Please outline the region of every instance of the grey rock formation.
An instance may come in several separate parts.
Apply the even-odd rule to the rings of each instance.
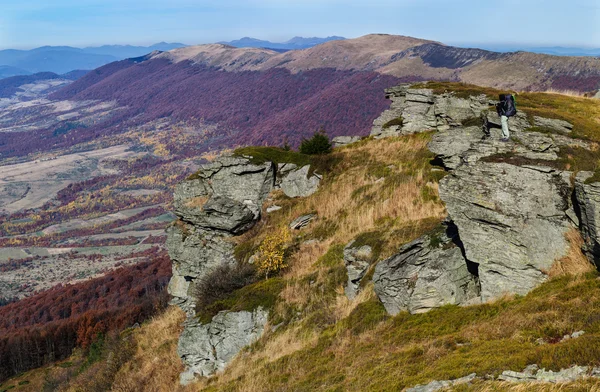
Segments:
[[[223,232],[219,232],[198,228],[183,221],[169,227],[166,245],[173,265],[173,274],[168,287],[169,292],[173,297],[172,303],[176,304],[189,313],[193,313],[194,303],[193,292],[193,282],[204,275],[218,265],[235,262],[233,255],[234,244],[229,240],[233,235]]]
[[[478,97],[472,97],[468,99],[456,97],[453,93],[446,93],[439,95],[435,95],[432,89],[413,89],[405,85],[386,90],[386,95],[392,102],[390,108],[374,121],[371,136],[378,138],[416,133],[431,130],[447,130],[455,126],[460,126],[464,121],[475,118],[480,118],[483,113],[489,110],[489,102],[484,96]],[[387,126],[390,121],[402,117],[402,125],[395,125]]]
[[[316,218],[316,214],[308,214],[300,216],[292,221],[289,226],[291,230],[299,230],[305,227],[312,221]]]
[[[299,169],[288,172],[281,180],[280,186],[285,195],[292,198],[299,197],[306,197],[311,195],[317,191],[322,177],[315,173],[309,176],[310,165],[306,165]]]
[[[180,217],[180,221],[168,229],[167,246],[173,265],[173,274],[168,289],[173,298],[172,303],[179,305],[191,315],[194,307],[193,290],[193,283],[217,265],[234,262],[232,236],[239,234],[250,228],[260,216],[260,212],[263,202],[273,187],[275,174],[274,165],[270,163],[255,165],[245,158],[233,157],[221,157],[211,163],[202,165],[194,177],[179,184],[174,191],[174,205],[176,214]]]
[[[563,369],[557,372],[547,371],[544,369],[538,369],[538,365],[530,365],[522,372],[508,371],[504,371],[498,378],[499,381],[513,382],[535,382],[558,383],[563,383],[576,381],[587,377],[594,376],[598,373],[598,368],[591,369],[585,366],[572,366],[571,368]]]
[[[426,235],[402,247],[398,253],[390,258],[380,262],[376,267],[373,279],[375,291],[389,314],[395,315],[402,311],[408,311],[412,313],[421,313],[448,304],[463,304],[479,296],[479,289],[477,279],[470,271],[460,248],[454,244],[446,234],[440,234],[436,237]]]
[[[222,311],[215,316],[209,324],[201,324],[190,319],[186,323],[178,344],[178,352],[187,369],[180,376],[181,384],[186,385],[194,381],[195,376],[209,376],[224,369],[227,365],[241,349],[257,341],[263,334],[268,318],[268,312],[259,307],[252,312],[245,311],[237,312]]]
[[[566,121],[557,119],[553,119],[545,118],[537,116],[534,116],[534,125],[537,126],[550,129],[564,134],[568,134],[573,130],[573,125]]]
[[[586,184],[586,180],[590,178],[593,174],[592,172],[581,172],[576,176],[575,187],[575,193],[581,219],[581,231],[586,244],[585,251],[595,263],[600,268],[600,182]]]
[[[444,166],[448,169],[455,169],[459,166],[464,163],[463,158],[475,143],[481,142],[485,135],[480,127],[467,127],[465,128],[446,130],[438,132],[432,136],[432,140],[428,145],[429,150],[436,154],[437,157],[442,160]]]
[[[348,281],[345,289],[345,293],[348,298],[351,299],[355,298],[359,291],[360,286],[360,282],[364,276],[373,261],[373,254],[372,249],[369,245],[355,246],[355,241],[351,241],[344,249],[343,253],[348,277]]]
[[[259,308],[252,312],[220,312],[210,324],[203,325],[194,321],[195,311],[194,287],[196,282],[220,264],[235,263],[233,237],[251,228],[260,217],[263,202],[275,185],[275,169],[273,163],[252,164],[249,159],[238,157],[221,157],[213,162],[202,166],[195,175],[177,186],[174,195],[175,212],[181,219],[168,229],[167,246],[173,265],[173,275],[169,284],[169,292],[173,297],[172,303],[179,305],[189,315],[179,342],[178,351],[187,369],[181,376],[181,382],[185,384],[193,381],[195,375],[206,376],[223,369],[238,351],[260,337],[267,320],[267,312]]]
[[[374,137],[378,139],[387,137],[400,135],[401,126],[384,127],[388,122],[402,116],[404,107],[406,91],[408,89],[408,85],[403,85],[390,88],[385,90],[386,97],[392,101],[389,109],[384,111],[379,117],[374,120],[372,130],[370,136]]]
[[[334,148],[336,148],[348,145],[359,141],[362,139],[361,136],[337,136],[332,139],[332,143]]]
[[[229,231],[233,233],[240,233],[250,228],[254,220],[259,219],[262,203],[274,186],[275,176],[274,164],[270,163],[259,165],[252,164],[248,159],[239,157],[221,157],[213,162],[202,166],[193,179],[185,181],[177,186],[174,195],[174,201],[175,213],[185,221],[192,223],[204,228]]]
[[[473,381],[477,378],[476,373],[474,373],[467,376],[455,380],[433,381],[429,384],[423,385],[418,385],[414,387],[406,389],[405,392],[433,392],[438,391],[445,388],[449,388],[455,386],[463,384],[467,384]]]
[[[565,213],[569,208],[570,187],[569,182],[570,173],[557,171],[549,168],[521,167],[503,163],[488,163],[480,162],[476,165],[463,165],[440,181],[440,196],[446,204],[450,219],[457,225],[465,250],[467,260],[479,264],[482,300],[486,301],[506,293],[525,294],[546,279],[545,271],[550,269],[554,261],[566,255],[569,245],[564,236],[570,226]]]

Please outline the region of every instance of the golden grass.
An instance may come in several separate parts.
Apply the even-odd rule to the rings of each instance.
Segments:
[[[190,199],[185,203],[185,207],[190,208],[197,208],[201,209],[206,203],[209,199],[207,196],[199,196]]]
[[[377,229],[391,232],[412,223],[428,219],[442,219],[445,215],[445,208],[439,199],[429,200],[423,193],[423,187],[427,185],[432,189],[432,193],[437,194],[437,184],[430,180],[431,167],[428,161],[433,157],[428,152],[426,146],[430,137],[428,133],[413,136],[380,140],[371,140],[337,151],[342,160],[339,168],[334,169],[333,173],[326,177],[320,190],[312,196],[301,199],[275,201],[276,205],[283,203],[289,207],[279,211],[266,219],[250,236],[260,236],[266,231],[263,226],[274,228],[287,224],[300,215],[310,212],[315,212],[319,218],[311,227],[328,222],[337,225],[328,238],[332,243],[347,243],[359,234]],[[356,194],[359,189],[367,189],[363,194]],[[242,240],[250,238],[246,236]]]
[[[133,333],[136,344],[136,351],[132,358],[122,367],[116,375],[112,390],[118,392],[151,392],[174,391],[183,390],[179,385],[179,375],[183,370],[183,365],[176,351],[178,339],[182,329],[182,324],[186,315],[177,307],[171,306],[164,313],[145,324],[138,330]]]
[[[582,253],[582,247],[584,243],[583,239],[579,230],[573,228],[565,234],[565,236],[569,243],[570,247],[567,255],[559,260],[555,262],[548,273],[550,278],[568,274],[573,274],[573,275],[589,273],[595,269],[586,256]]]

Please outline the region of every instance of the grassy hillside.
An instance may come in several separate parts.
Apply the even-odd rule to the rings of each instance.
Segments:
[[[138,329],[126,331],[100,349],[92,365],[83,353],[72,357],[69,373],[60,365],[28,373],[3,384],[0,390],[14,386],[15,391],[42,390],[56,384],[56,390],[73,391],[111,390],[124,391],[396,391],[433,380],[453,379],[473,373],[496,376],[505,370],[519,371],[533,363],[554,371],[573,365],[600,365],[600,275],[596,272],[573,271],[568,265],[582,265],[579,236],[572,236],[572,249],[566,260],[550,272],[552,279],[525,296],[504,297],[492,303],[467,307],[447,306],[425,314],[388,316],[376,297],[369,279],[356,299],[349,301],[343,291],[346,277],[342,254],[343,247],[352,239],[372,246],[376,255],[374,263],[394,253],[401,245],[426,233],[437,230],[446,213],[437,193],[437,182],[445,173],[429,163],[433,157],[426,147],[431,133],[381,140],[365,140],[310,161],[325,176],[318,193],[303,199],[290,199],[276,193],[268,204],[282,206],[281,210],[268,214],[251,230],[237,239],[236,256],[241,260],[247,259],[267,236],[282,230],[295,218],[306,213],[316,213],[318,218],[303,230],[293,232],[285,268],[279,276],[250,285],[201,310],[199,316],[206,319],[222,308],[245,309],[262,302],[271,307],[270,327],[258,342],[243,351],[223,373],[185,388],[178,386],[178,377],[183,368],[175,350],[184,314],[174,307]],[[600,104],[594,100],[528,92],[517,97],[519,108],[530,114],[565,119],[575,124],[573,136],[600,142]],[[483,380],[458,390],[519,391],[600,390],[600,381],[583,381],[566,385],[516,385]],[[570,150],[563,162],[575,168],[598,168],[598,154],[584,157]],[[255,155],[258,160],[273,156],[304,161],[306,157],[266,149],[246,148],[242,153]],[[499,91],[454,84],[434,84],[434,89],[495,94]],[[586,333],[579,338],[560,342],[560,337],[582,329]]]

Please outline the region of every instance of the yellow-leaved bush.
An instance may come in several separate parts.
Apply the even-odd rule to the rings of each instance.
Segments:
[[[267,235],[261,243],[258,250],[258,255],[256,261],[259,272],[268,278],[270,274],[276,273],[286,267],[285,260],[285,256],[286,250],[291,240],[291,234],[287,228],[284,228],[272,234]]]

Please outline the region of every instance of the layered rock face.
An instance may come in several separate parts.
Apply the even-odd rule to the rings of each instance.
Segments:
[[[525,294],[547,278],[544,271],[549,271],[554,261],[566,256],[569,245],[564,236],[571,226],[565,213],[569,207],[569,173],[534,167],[519,167],[504,163],[482,163],[474,166],[462,166],[440,181],[440,196],[446,204],[449,215],[460,231],[460,237],[464,245],[467,260],[478,264],[482,291],[482,299],[486,301],[506,293]]]
[[[413,314],[422,313],[434,308],[449,304],[465,304],[478,298],[480,293],[479,283],[474,270],[475,266],[470,266],[464,259],[461,248],[454,241],[458,238],[451,238],[445,233],[440,233],[435,236],[426,235],[402,247],[398,254],[378,263],[373,277],[374,287],[376,293],[389,313],[395,315],[402,311],[407,311]],[[457,237],[454,232],[451,237]]]
[[[188,384],[194,380],[195,375],[208,376],[223,370],[226,366],[241,349],[253,343],[262,336],[268,317],[268,312],[261,307],[251,312],[246,311],[236,312],[230,312],[224,311],[217,314],[213,319],[211,323],[203,324],[190,320],[186,322],[184,330],[180,337],[178,347],[178,354],[187,366],[186,370],[180,377],[182,385]]]
[[[579,227],[586,242],[586,252],[597,262],[600,255],[600,240],[598,228],[600,221],[600,183],[586,183],[593,173],[578,173],[574,190],[571,179],[573,172],[555,169],[561,147],[592,148],[587,142],[566,137],[574,126],[565,121],[535,117],[533,123],[521,112],[509,120],[512,141],[500,142],[500,120],[487,97],[458,98],[449,93],[438,95],[427,89],[412,89],[406,86],[399,86],[385,91],[392,102],[390,109],[375,121],[371,135],[377,138],[435,130],[428,148],[436,154],[436,160],[450,173],[439,182],[439,193],[447,208],[449,221],[457,227],[457,237],[462,249],[431,250],[426,246],[427,236],[401,248],[398,254],[378,264],[374,278],[376,292],[391,314],[404,310],[416,312],[448,303],[471,303],[467,295],[457,297],[453,276],[457,271],[470,271],[480,287],[480,299],[486,301],[508,293],[525,294],[548,278],[547,273],[555,262],[567,255],[570,245],[565,238],[566,232]],[[415,295],[415,290],[422,279],[430,279],[446,276],[439,287],[427,288],[425,296]],[[533,126],[551,129],[554,133],[535,133]]]
[[[577,175],[575,188],[576,192],[576,198],[580,212],[581,222],[581,230],[586,244],[585,249],[586,253],[593,259],[597,267],[600,267],[600,182],[586,183],[588,179],[592,177],[594,173],[588,172],[582,172]]]
[[[248,230],[260,219],[263,203],[273,189],[279,188],[290,197],[308,196],[317,190],[321,177],[317,174],[309,174],[309,166],[299,167],[293,164],[283,164],[278,167],[272,163],[256,164],[248,157],[223,156],[210,163],[203,165],[195,175],[177,186],[174,195],[174,207],[179,220],[168,229],[167,245],[173,265],[173,275],[169,285],[169,293],[173,296],[172,303],[181,307],[188,315],[178,346],[178,353],[186,367],[180,378],[182,384],[188,384],[198,376],[209,376],[223,369],[241,349],[253,343],[262,335],[268,320],[268,311],[260,307],[251,311],[222,311],[212,318],[211,322],[203,324],[198,321],[195,314],[195,283],[220,265],[237,263],[234,256],[234,239]],[[298,229],[309,223],[315,216],[307,216],[295,222],[294,229]]]
[[[195,317],[195,306],[194,283],[220,264],[235,263],[233,238],[251,228],[260,217],[262,204],[275,185],[275,167],[273,163],[252,164],[249,159],[236,157],[221,157],[211,163],[202,166],[196,174],[176,187],[174,198],[175,212],[180,220],[168,230],[167,246],[173,265],[173,275],[169,285],[169,292],[173,297],[172,303],[179,305],[188,314],[177,350],[187,368],[181,376],[182,385],[194,380],[195,375],[208,376],[222,369],[241,349],[257,340],[262,335],[269,313],[261,308],[248,312],[220,312],[208,324],[200,324]]]
[[[167,246],[173,265],[173,276],[169,285],[169,292],[173,297],[173,302],[189,313],[193,313],[193,282],[220,264],[235,262],[233,255],[233,243],[229,240],[234,236],[240,234],[252,227],[259,218],[263,202],[275,185],[275,167],[271,162],[260,165],[252,164],[247,158],[231,157],[222,157],[215,161],[202,166],[194,177],[183,182],[177,186],[174,195],[175,214],[181,219],[168,230]]]

